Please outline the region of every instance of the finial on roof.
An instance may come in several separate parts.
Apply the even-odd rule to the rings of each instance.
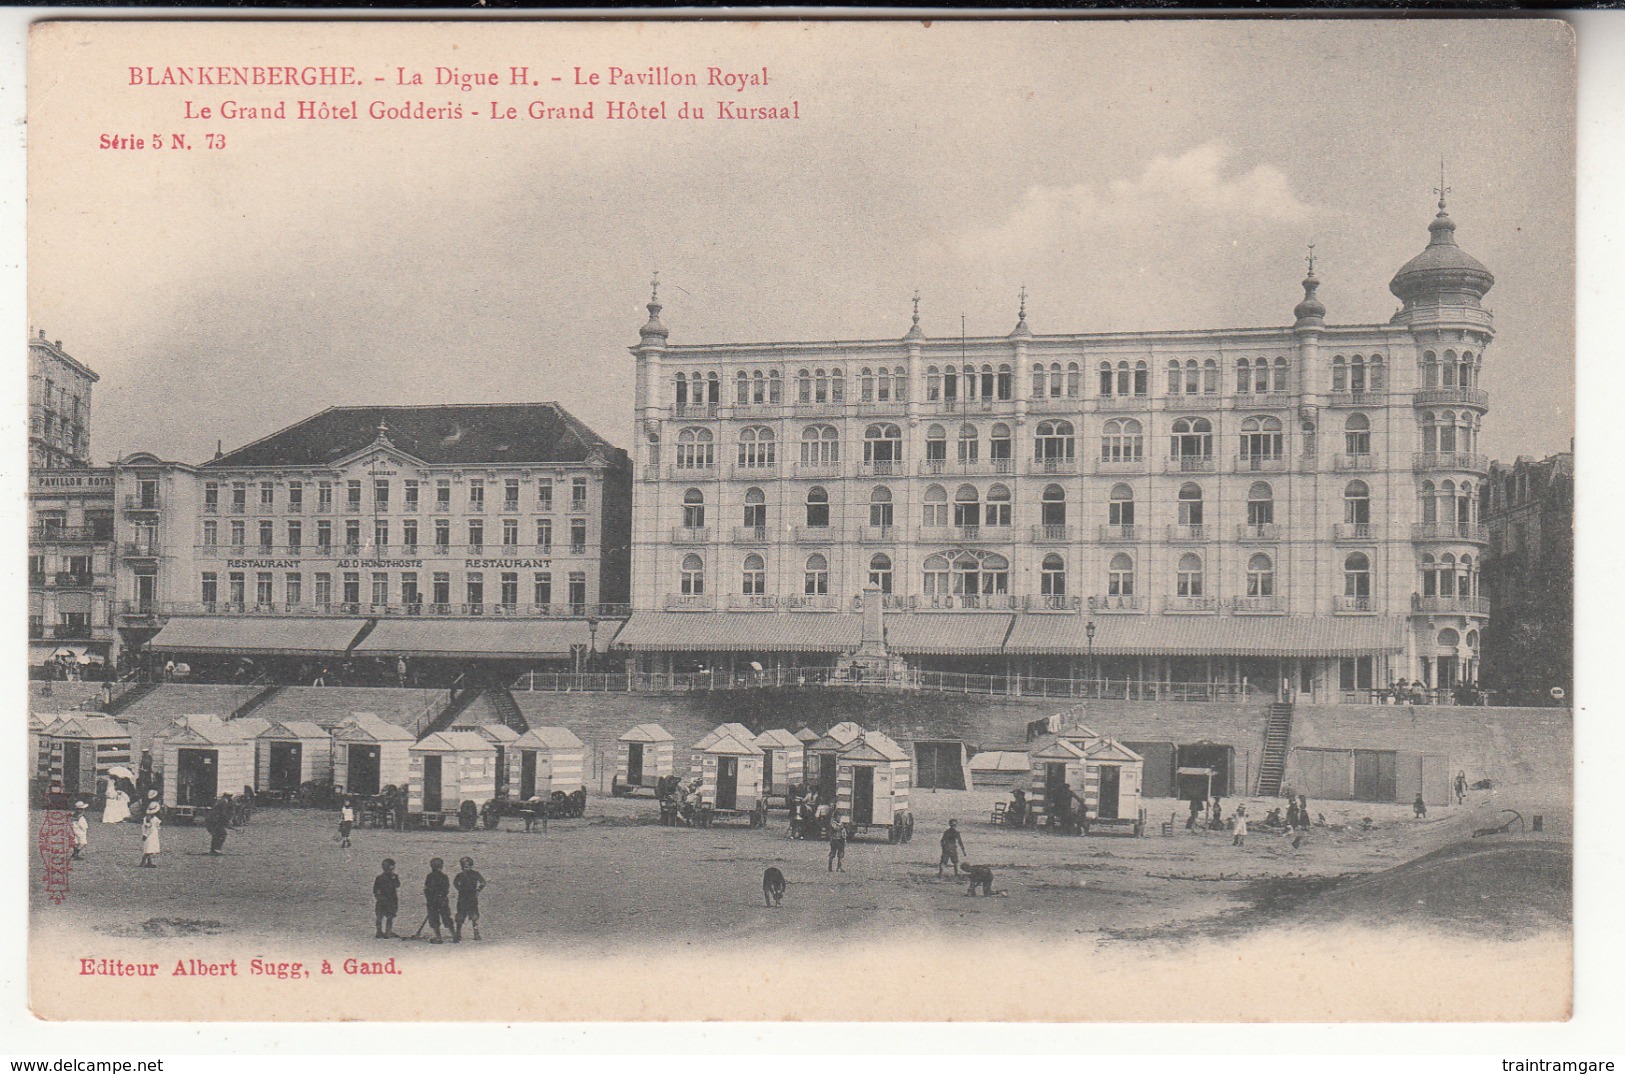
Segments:
[[[223,442],[221,439],[217,439],[217,444],[214,456],[215,459],[219,459],[223,457]]]
[[[1024,283],[1020,288],[1019,295],[1018,322],[1011,334],[1012,337],[1028,338],[1032,334],[1026,323],[1025,312],[1027,293]]]
[[[1440,183],[1433,191],[1439,196],[1438,209],[1443,213],[1446,208],[1446,195],[1452,191],[1446,184],[1445,159],[1441,153],[1440,166]]]
[[[920,314],[919,309],[921,297],[917,288],[912,295],[912,325],[904,339],[924,339],[924,334],[920,327]]]
[[[1294,307],[1295,327],[1324,327],[1326,310],[1317,293],[1320,282],[1315,275],[1314,266],[1316,258],[1314,242],[1309,242],[1306,259],[1308,269],[1306,277],[1302,282],[1305,297]]]
[[[387,439],[388,426],[386,421],[381,419],[377,427],[377,435],[379,439]]]
[[[658,299],[659,270],[652,272],[650,301],[646,306],[650,318],[640,330],[642,345],[650,345],[663,346],[668,334],[667,329],[660,321],[659,316],[663,308]]]
[[[651,303],[658,303],[659,270],[655,270],[652,274],[651,297]]]
[[[1310,278],[1314,277],[1315,251],[1316,243],[1312,241],[1308,243],[1308,251],[1306,259],[1308,269],[1307,274]]]
[[[1025,322],[1025,305],[1027,296],[1027,292],[1024,284],[1020,287],[1019,298],[1019,305],[1018,320]]]
[[[912,321],[913,325],[918,326],[920,321],[919,306],[921,297],[919,291],[915,290],[912,299],[912,308],[913,306]]]

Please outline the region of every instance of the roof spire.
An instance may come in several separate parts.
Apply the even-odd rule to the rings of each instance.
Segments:
[[[913,310],[911,327],[904,339],[922,339],[924,335],[920,327],[920,314],[919,309],[921,298],[920,293],[918,289],[913,292],[912,301]]]
[[[1307,274],[1310,279],[1314,277],[1315,252],[1316,244],[1313,240],[1308,243],[1308,251],[1306,259],[1308,269]]]
[[[1027,292],[1024,283],[1019,290],[1019,303],[1018,320],[1024,322],[1025,320],[1025,305],[1027,296]]]
[[[641,345],[663,346],[668,334],[667,329],[660,321],[659,316],[663,308],[658,299],[659,271],[655,269],[652,274],[650,300],[646,307],[650,318],[640,330]]]
[[[1294,309],[1295,328],[1316,327],[1324,327],[1326,309],[1319,299],[1317,293],[1320,282],[1314,272],[1316,243],[1312,241],[1308,245],[1306,260],[1308,269],[1306,277],[1302,282],[1304,296]]]
[[[913,295],[912,302],[913,309],[912,318],[913,325],[918,326],[920,321],[919,306],[921,297],[920,292],[916,289]]]
[[[1010,336],[1016,338],[1030,338],[1032,334],[1026,322],[1025,317],[1027,291],[1024,284],[1020,287],[1019,296],[1018,321]]]
[[[658,304],[659,270],[654,270],[652,274],[651,297],[650,304]]]
[[[387,436],[388,426],[385,420],[381,418],[376,430],[378,439],[383,440],[387,440]]]
[[[1446,184],[1445,157],[1441,153],[1440,164],[1440,183],[1433,191],[1439,196],[1438,208],[1442,214],[1446,208],[1446,195],[1452,191]]]

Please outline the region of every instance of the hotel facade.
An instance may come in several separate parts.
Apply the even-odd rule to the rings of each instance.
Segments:
[[[1442,199],[1426,246],[1389,283],[1401,306],[1386,324],[1328,325],[1312,263],[1290,325],[1232,330],[1042,335],[1029,329],[1024,305],[1007,337],[928,337],[919,318],[901,339],[743,344],[673,344],[656,293],[636,347],[631,618],[616,643],[645,671],[731,673],[832,666],[859,648],[865,590],[884,603],[885,649],[915,668],[1033,677],[1246,684],[1327,699],[1349,699],[1402,678],[1441,687],[1474,677],[1488,605],[1478,594],[1478,564],[1487,539],[1477,513],[1487,463],[1476,446],[1488,399],[1478,380],[1494,328],[1482,301],[1494,277],[1459,247]]]

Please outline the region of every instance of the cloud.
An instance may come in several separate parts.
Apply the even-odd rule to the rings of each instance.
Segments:
[[[1201,232],[1212,235],[1242,225],[1294,224],[1306,220],[1313,210],[1294,194],[1287,176],[1275,166],[1259,162],[1243,172],[1232,165],[1230,148],[1217,141],[1197,146],[1177,157],[1159,156],[1149,161],[1138,177],[1113,179],[1102,185],[1090,183],[1030,187],[1003,221],[962,237],[963,252],[982,256],[1066,247],[1091,234],[1132,229],[1163,229],[1172,224],[1199,223]]]

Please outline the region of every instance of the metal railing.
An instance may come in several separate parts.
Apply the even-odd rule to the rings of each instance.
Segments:
[[[124,600],[117,603],[118,614],[168,617],[173,615],[222,616],[263,615],[366,617],[446,617],[571,618],[624,619],[630,616],[630,605],[580,602],[526,603],[375,603],[334,601],[324,602],[257,602],[253,601],[171,602]]]
[[[1484,474],[1488,474],[1488,460],[1484,455],[1475,453],[1451,452],[1421,452],[1413,454],[1413,471],[1450,470],[1466,471]]]
[[[1037,543],[1044,543],[1067,542],[1072,540],[1073,531],[1071,527],[1064,524],[1042,524],[1032,526],[1031,531],[1033,541]]]
[[[34,543],[111,543],[114,539],[111,530],[98,530],[94,527],[86,526],[35,526],[29,530],[29,542]]]
[[[1376,536],[1376,530],[1374,525],[1368,522],[1358,523],[1343,522],[1334,524],[1334,540],[1340,542],[1356,541],[1363,542],[1374,540]]]
[[[1413,406],[1458,406],[1463,405],[1484,408],[1488,407],[1488,392],[1482,389],[1467,387],[1447,387],[1443,388],[1426,388],[1415,391],[1412,398]]]
[[[1441,595],[1425,596],[1413,593],[1412,602],[1412,612],[1427,614],[1447,614],[1486,615],[1490,614],[1490,598],[1478,596],[1452,595]]]
[[[1411,524],[1411,540],[1449,540],[1479,543],[1488,543],[1488,532],[1486,527],[1478,523],[1426,522]]]
[[[1242,524],[1237,526],[1237,541],[1275,541],[1279,539],[1279,529],[1276,523],[1258,523],[1256,524]]]

